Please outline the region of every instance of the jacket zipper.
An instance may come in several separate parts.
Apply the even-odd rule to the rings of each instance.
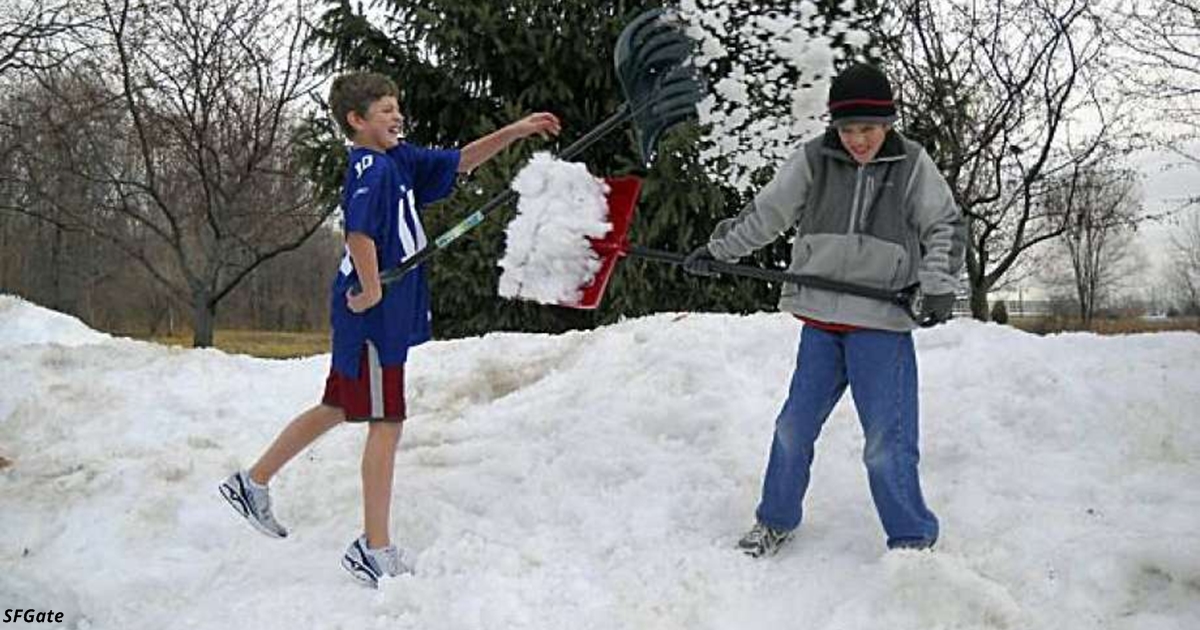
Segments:
[[[852,235],[855,231],[858,209],[860,203],[864,166],[860,164],[856,168],[856,179],[854,195],[852,200],[851,209],[851,213],[847,229],[847,235]],[[849,248],[843,248],[840,273],[841,277],[845,277],[849,263]],[[840,309],[840,302],[843,294],[834,292],[834,310]]]
[[[854,194],[852,202],[850,220],[848,226],[847,234],[854,234],[860,201],[860,196],[864,169],[864,165],[858,165],[856,172],[856,182]]]
[[[861,233],[865,232],[866,224],[868,216],[876,199],[876,193],[874,181],[874,177],[867,176],[866,181],[866,189],[861,202],[860,212],[858,214],[858,226],[857,231]]]

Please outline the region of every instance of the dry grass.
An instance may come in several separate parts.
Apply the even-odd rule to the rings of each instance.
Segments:
[[[218,330],[215,334],[214,346],[226,352],[245,354],[265,358],[296,358],[329,352],[329,331],[299,332],[285,332],[254,330]],[[1147,333],[1167,331],[1200,331],[1200,317],[1184,317],[1156,319],[1129,317],[1117,319],[1098,318],[1094,320],[1091,332],[1107,335]],[[1009,318],[1009,325],[1025,331],[1037,334],[1049,334],[1084,330],[1077,318],[1047,317],[1020,317],[1014,316]],[[192,336],[188,333],[171,336],[129,335],[139,338],[167,345],[182,347],[192,347]]]
[[[286,332],[251,330],[217,330],[214,336],[214,347],[226,352],[250,355],[265,358],[292,358],[309,356],[329,352],[330,337],[328,331],[305,332]],[[139,337],[146,340],[167,345],[182,347],[192,347],[191,333],[172,336]]]
[[[1079,318],[1049,317],[1010,317],[1009,325],[1034,334],[1050,334],[1064,332],[1086,331],[1104,335],[1134,334],[1170,331],[1189,331],[1200,332],[1200,317],[1183,317],[1152,319],[1137,317],[1129,317],[1113,319],[1107,318],[1095,318],[1090,329],[1084,328]]]

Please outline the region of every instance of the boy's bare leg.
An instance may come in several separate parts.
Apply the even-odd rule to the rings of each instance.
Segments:
[[[327,431],[342,422],[345,416],[340,408],[319,404],[302,413],[294,419],[284,428],[258,460],[249,470],[250,480],[265,486],[275,474],[289,461]]]
[[[364,523],[368,546],[374,550],[390,545],[389,525],[390,507],[394,475],[394,463],[396,448],[402,433],[402,422],[370,422],[368,435],[362,461],[362,478],[364,509]]]

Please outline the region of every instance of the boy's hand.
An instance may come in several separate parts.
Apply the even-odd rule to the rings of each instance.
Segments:
[[[561,124],[558,118],[554,114],[546,112],[539,112],[530,115],[512,124],[512,128],[516,131],[519,137],[523,138],[535,134],[545,138],[549,135],[557,136],[561,130]]]
[[[348,309],[357,314],[364,312],[379,303],[382,298],[382,289],[378,286],[371,288],[364,288],[361,292],[354,294],[351,290],[346,293]]]
[[[708,245],[701,245],[690,252],[685,258],[681,264],[685,272],[694,275],[704,277],[716,277],[720,274],[711,270],[709,264],[716,260],[707,246]]]
[[[918,317],[918,324],[922,327],[931,327],[949,321],[953,315],[953,308],[956,298],[955,294],[936,294],[924,296],[921,311]]]

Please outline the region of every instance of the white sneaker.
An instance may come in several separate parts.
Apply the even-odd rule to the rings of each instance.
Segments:
[[[236,511],[244,517],[259,531],[268,536],[275,538],[285,538],[288,534],[287,530],[275,520],[271,511],[269,491],[266,487],[259,487],[252,483],[246,471],[238,471],[223,482],[219,488],[222,495]]]
[[[342,559],[342,566],[359,582],[372,588],[377,588],[380,579],[386,576],[393,577],[407,573],[413,573],[413,568],[405,556],[405,552],[393,545],[378,549],[369,549],[365,534],[349,545]]]

